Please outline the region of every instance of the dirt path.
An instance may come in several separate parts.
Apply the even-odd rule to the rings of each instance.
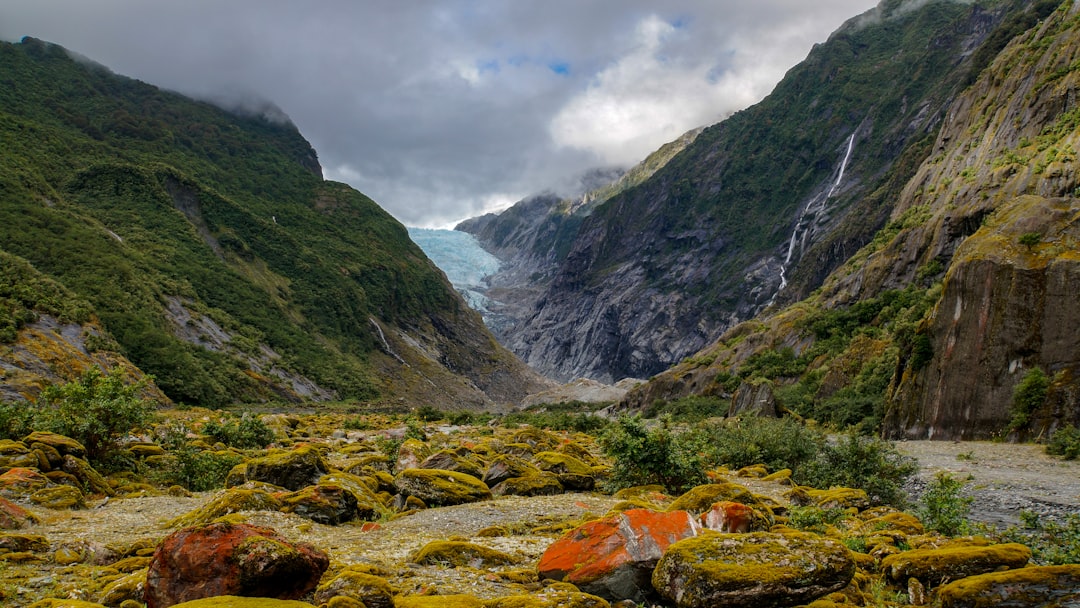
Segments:
[[[1005,526],[1020,523],[1019,515],[1022,510],[1030,510],[1047,517],[1062,518],[1069,514],[1080,514],[1080,461],[1066,461],[1045,455],[1044,446],[985,442],[919,441],[903,441],[896,444],[901,452],[917,459],[921,470],[909,489],[919,496],[938,471],[947,472],[957,478],[969,480],[964,492],[975,499],[972,505],[972,519],[992,524]]]

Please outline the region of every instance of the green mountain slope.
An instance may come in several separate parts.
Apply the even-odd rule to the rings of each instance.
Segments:
[[[635,409],[660,401],[698,394],[731,399],[731,412],[768,405],[839,426],[857,425],[895,437],[954,439],[1046,437],[1066,424],[1080,425],[1080,360],[1076,346],[1080,331],[1080,178],[1075,157],[1080,146],[1080,114],[1074,101],[1080,91],[1080,3],[1068,0],[1056,8],[1042,2],[1005,23],[1013,37],[1007,46],[1001,43],[971,86],[952,102],[930,152],[895,196],[889,220],[872,241],[832,273],[814,295],[774,313],[736,326],[714,344],[663,373],[630,396],[623,406]]]
[[[294,127],[269,108],[263,115],[232,113],[116,75],[48,43],[26,38],[21,44],[0,44],[0,242],[4,251],[28,260],[36,269],[86,300],[124,353],[176,401],[213,405],[236,401],[319,399],[409,400],[481,405],[514,400],[539,381],[491,338],[474,312],[468,311],[441,274],[408,238],[405,229],[371,200],[343,184],[323,181],[315,153]]]

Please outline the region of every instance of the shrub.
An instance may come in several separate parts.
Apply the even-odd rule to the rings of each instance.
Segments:
[[[833,444],[825,444],[814,459],[794,469],[793,476],[799,483],[819,488],[838,486],[864,489],[874,504],[885,504],[901,507],[905,504],[904,482],[918,469],[915,461],[900,454],[891,443],[872,437],[862,437],[852,434],[846,434]]]
[[[1016,386],[1013,393],[1011,412],[1012,416],[1007,429],[1010,433],[1026,429],[1030,421],[1031,414],[1045,402],[1050,383],[1050,379],[1041,368],[1035,367],[1028,371]]]
[[[260,419],[246,412],[238,419],[233,419],[221,422],[210,421],[203,427],[202,432],[213,440],[229,446],[244,449],[253,449],[264,448],[276,439],[273,430]]]
[[[1029,511],[1021,511],[1020,515],[1022,526],[1012,526],[1003,531],[984,531],[990,536],[1001,542],[1017,542],[1025,545],[1032,549],[1032,562],[1042,565],[1080,564],[1080,514],[1069,514],[1061,522],[1050,519],[1043,519],[1039,514]]]
[[[177,484],[193,491],[209,491],[223,487],[229,471],[244,460],[241,455],[228,452],[201,451],[188,443],[171,452],[176,459],[158,475],[158,480],[165,484]]]
[[[101,462],[115,447],[118,439],[138,428],[146,426],[153,418],[153,409],[150,401],[139,396],[149,383],[149,377],[127,385],[119,372],[104,375],[96,366],[88,370],[77,380],[65,384],[46,387],[41,394],[31,416],[33,429],[52,431],[76,439],[86,448],[88,459]]]
[[[1070,424],[1057,430],[1052,436],[1045,449],[1047,454],[1063,457],[1068,460],[1080,458],[1080,430]]]
[[[968,517],[973,499],[961,494],[965,482],[944,472],[938,472],[922,498],[919,513],[920,518],[928,529],[937,531],[949,537],[971,532]]]
[[[790,418],[773,418],[748,416],[732,418],[706,425],[695,431],[698,444],[702,445],[709,463],[737,468],[761,463],[773,471],[788,468],[795,470],[805,463],[815,458],[825,444],[824,435]]]
[[[729,401],[718,397],[700,396],[690,396],[671,401],[658,400],[643,412],[644,417],[651,418],[669,414],[673,420],[685,422],[698,422],[707,418],[725,415],[729,408]]]
[[[640,416],[620,418],[609,426],[599,437],[599,442],[606,455],[613,460],[613,470],[608,482],[612,490],[640,485],[659,484],[669,491],[679,493],[705,482],[705,467],[701,456],[689,435],[676,433],[666,418],[649,426]]]
[[[419,408],[416,415],[422,420],[426,422],[433,422],[442,420],[446,417],[443,412],[432,406],[428,405],[424,405]]]

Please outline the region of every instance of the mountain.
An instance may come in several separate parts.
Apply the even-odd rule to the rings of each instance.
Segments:
[[[9,355],[37,340],[86,335],[74,348],[124,360],[155,377],[157,386],[173,401],[212,406],[236,402],[342,399],[370,403],[478,407],[515,402],[547,384],[500,346],[398,223],[368,198],[346,185],[323,180],[316,153],[279,109],[266,105],[255,110],[229,111],[119,76],[54,44],[26,37],[20,44],[0,44],[0,241],[5,260],[29,279],[7,285],[0,295],[3,369],[25,368]],[[32,397],[35,385],[66,375],[55,365],[18,393]],[[43,337],[34,325],[44,319],[57,330]],[[48,284],[49,298],[35,286]],[[80,303],[71,308],[62,303],[70,298]]]
[[[548,192],[526,198],[500,213],[491,213],[459,223],[454,229],[473,234],[481,245],[501,261],[500,267],[487,278],[488,288],[483,292],[488,299],[485,320],[502,343],[510,345],[516,352],[529,352],[516,343],[518,332],[534,313],[537,303],[547,290],[569,252],[582,222],[600,205],[609,199],[644,182],[693,141],[702,129],[693,129],[649,155],[645,160],[625,172],[617,170],[592,170],[582,178],[583,194],[567,198]]]
[[[994,53],[983,52],[985,66],[963,82],[971,85],[952,99],[925,155],[888,202],[888,220],[868,243],[827,276],[821,287],[803,300],[733,327],[713,344],[631,392],[621,407],[632,410],[691,395],[731,398],[730,413],[745,408],[781,408],[819,421],[881,430],[889,438],[979,439],[1045,437],[1067,424],[1080,426],[1080,355],[1075,347],[1080,333],[1080,183],[1076,155],[1080,145],[1080,3],[1039,2],[1009,12],[990,38]]]
[[[559,243],[550,280],[541,277],[533,305],[504,341],[531,366],[560,381],[583,376],[605,381],[654,375],[701,349],[725,331],[772,305],[790,304],[807,296],[836,268],[869,242],[888,220],[902,188],[929,153],[950,103],[1007,40],[1000,29],[1028,10],[1030,2],[995,0],[968,2],[887,0],[871,11],[849,21],[787,74],[764,101],[704,130],[647,179],[597,204],[587,216],[571,216],[579,224]],[[479,230],[477,236],[486,247],[492,241]]]

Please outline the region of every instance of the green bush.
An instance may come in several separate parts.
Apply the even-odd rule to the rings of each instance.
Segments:
[[[705,464],[689,435],[679,433],[672,429],[668,418],[651,425],[638,416],[620,418],[605,429],[599,438],[599,443],[605,454],[614,462],[609,484],[612,490],[641,485],[660,484],[669,491],[679,493],[705,482]]]
[[[1048,565],[1080,564],[1080,514],[1069,514],[1061,521],[1046,519],[1031,511],[1022,511],[1020,515],[1022,526],[1011,526],[1004,531],[980,530],[999,542],[1015,542],[1023,544],[1032,549],[1032,560],[1035,564]]]
[[[223,487],[228,474],[231,469],[244,461],[242,456],[229,452],[202,451],[186,443],[171,453],[176,459],[157,476],[157,480],[166,485],[178,484],[192,491],[209,491]]]
[[[794,479],[802,484],[822,489],[836,486],[864,489],[874,504],[885,504],[902,507],[906,501],[903,486],[907,479],[917,471],[917,463],[912,459],[901,455],[891,443],[876,438],[845,434],[834,443],[824,445],[812,460],[794,468]]]
[[[822,434],[790,418],[773,418],[749,416],[732,418],[701,426],[694,431],[696,438],[694,443],[701,446],[708,462],[715,466],[723,465],[732,468],[739,468],[750,465],[763,464],[773,471],[788,468],[795,470],[812,459],[824,448],[825,439]]]
[[[928,529],[937,531],[948,536],[953,536],[971,533],[968,518],[973,498],[961,495],[965,482],[944,472],[938,472],[922,498],[918,513],[920,518]]]
[[[223,443],[228,446],[244,449],[255,449],[264,448],[276,439],[273,430],[260,419],[246,412],[239,419],[235,418],[221,422],[210,421],[202,428],[202,433],[210,437],[213,441]]]
[[[1050,383],[1050,379],[1041,368],[1035,367],[1028,371],[1016,386],[1013,393],[1011,412],[1011,419],[1007,429],[1010,432],[1022,431],[1028,427],[1031,414],[1045,402]]]
[[[699,422],[707,418],[726,415],[730,405],[728,400],[716,397],[694,395],[671,401],[657,400],[642,413],[645,418],[652,418],[667,414],[674,420],[682,422]]]
[[[151,380],[147,377],[128,385],[120,372],[104,375],[99,368],[95,367],[88,370],[77,380],[61,385],[48,386],[42,392],[33,410],[30,424],[33,429],[51,431],[76,439],[86,448],[88,459],[100,462],[115,448],[118,439],[150,423],[153,417],[153,407],[150,401],[140,396]]]
[[[1080,458],[1080,430],[1070,424],[1057,430],[1052,436],[1045,449],[1047,454],[1063,457],[1068,460]]]

